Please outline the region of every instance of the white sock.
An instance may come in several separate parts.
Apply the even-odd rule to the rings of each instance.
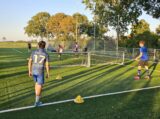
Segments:
[[[36,96],[36,98],[35,102],[39,102],[40,98],[40,96]]]

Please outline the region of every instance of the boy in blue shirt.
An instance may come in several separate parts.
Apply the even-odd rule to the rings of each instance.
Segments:
[[[148,55],[148,51],[146,47],[145,46],[145,41],[141,41],[139,42],[140,50],[140,55],[136,58],[135,59],[135,60],[139,60],[140,59],[138,66],[138,75],[134,78],[137,80],[139,80],[141,76],[141,71],[142,67],[145,67],[147,74],[148,75],[144,78],[150,79],[150,75],[148,66],[148,62],[149,58]]]
[[[44,70],[46,67],[47,76],[45,77],[49,78],[49,56],[46,52],[45,49],[46,43],[43,41],[41,41],[38,43],[39,49],[36,50],[32,52],[31,56],[28,63],[29,77],[33,76],[33,78],[35,82],[35,96],[36,94],[35,101],[35,105],[36,107],[41,105],[43,103],[41,102],[40,101],[41,94],[42,90],[42,87],[44,83]]]

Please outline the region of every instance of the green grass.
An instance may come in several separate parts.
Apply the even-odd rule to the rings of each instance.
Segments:
[[[160,65],[155,65],[150,62],[150,69],[153,69],[152,80],[147,80],[143,79],[139,81],[132,80],[136,72],[136,68],[130,67],[131,66],[136,66],[138,62],[127,62],[125,66],[118,65],[114,65],[92,66],[91,68],[81,67],[80,66],[74,67],[52,68],[51,71],[51,76],[46,82],[44,86],[42,101],[45,103],[62,100],[75,98],[78,95],[87,96],[120,91],[140,88],[152,86],[156,86],[160,84],[159,72],[155,72],[160,68]],[[154,90],[143,91],[111,96],[100,97],[100,98],[87,99],[84,104],[78,105],[72,102],[60,104],[37,108],[19,111],[0,114],[0,119],[53,119],[160,119],[160,89],[152,89]],[[25,106],[33,105],[34,101],[34,84],[33,79],[28,77],[27,66],[27,59],[30,55],[26,49],[21,47],[16,49],[24,53],[18,53],[13,48],[0,48],[0,110],[15,108]],[[59,72],[63,76],[63,80],[57,81],[55,78]],[[74,62],[73,59],[69,59],[69,57],[65,57],[65,65],[68,62]],[[61,64],[57,61],[59,60],[55,60],[51,62],[51,65]]]

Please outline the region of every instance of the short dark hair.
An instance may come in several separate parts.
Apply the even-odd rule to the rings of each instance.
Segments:
[[[44,49],[46,45],[46,42],[45,41],[41,41],[38,43],[39,47],[40,48]]]
[[[145,42],[146,41],[142,40],[138,42],[140,43],[138,44],[143,44],[144,46]]]

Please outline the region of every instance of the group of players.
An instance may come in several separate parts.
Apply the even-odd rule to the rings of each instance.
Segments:
[[[42,89],[45,79],[45,77],[44,72],[46,68],[46,72],[47,72],[46,78],[49,78],[50,74],[48,73],[50,72],[49,65],[49,56],[45,49],[46,43],[44,41],[40,41],[38,44],[38,49],[32,52],[28,63],[29,77],[33,77],[33,78],[35,82],[35,107],[42,105],[42,102],[40,102],[41,95],[42,91]],[[144,41],[140,41],[139,44],[140,48],[140,52],[139,56],[134,59],[136,60],[140,60],[138,65],[138,69],[137,76],[135,76],[135,79],[138,80],[141,78],[141,73],[142,67],[145,67],[147,73],[147,77],[145,78],[151,79],[148,66],[148,60],[149,58],[147,48],[145,47],[145,43]],[[63,47],[60,45],[59,44],[58,52],[61,53],[63,52]],[[78,45],[76,42],[75,47],[75,52],[78,52]],[[30,46],[29,44],[28,46]]]

